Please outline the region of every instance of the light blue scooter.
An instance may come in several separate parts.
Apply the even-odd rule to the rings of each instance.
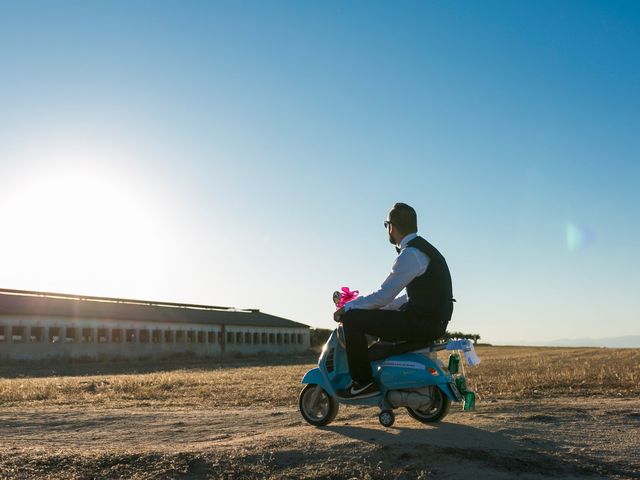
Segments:
[[[301,381],[305,386],[299,396],[299,408],[304,419],[313,426],[325,426],[334,420],[339,410],[339,402],[347,404],[376,406],[380,407],[379,420],[384,427],[391,427],[395,420],[394,408],[404,407],[414,419],[426,424],[440,421],[447,415],[452,401],[464,403],[464,410],[471,410],[475,404],[475,394],[467,389],[464,375],[458,372],[460,357],[457,353],[451,353],[448,368],[437,357],[436,352],[442,350],[463,350],[468,364],[473,365],[480,362],[473,349],[473,344],[468,340],[454,340],[444,343],[412,342],[376,342],[368,348],[373,375],[381,391],[377,396],[361,399],[342,399],[335,392],[346,387],[351,381],[348,368],[342,324],[330,335],[320,355],[318,366],[307,372]]]

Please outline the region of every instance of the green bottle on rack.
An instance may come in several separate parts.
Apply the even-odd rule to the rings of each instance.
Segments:
[[[474,409],[475,405],[475,397],[476,397],[475,393],[471,391],[467,391],[464,395],[464,411],[470,411]]]
[[[459,354],[456,353],[449,355],[448,370],[451,375],[454,375],[458,373],[459,369],[460,358]]]

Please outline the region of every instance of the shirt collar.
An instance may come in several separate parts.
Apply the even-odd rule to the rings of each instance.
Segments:
[[[401,240],[399,247],[401,250],[405,248],[407,244],[408,243],[412,240],[417,237],[417,234],[415,233],[411,233],[407,235]]]

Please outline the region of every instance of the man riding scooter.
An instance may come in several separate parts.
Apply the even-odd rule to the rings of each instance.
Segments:
[[[389,240],[396,248],[398,255],[392,266],[391,272],[376,292],[356,298],[334,313],[334,321],[343,323],[349,370],[352,380],[347,387],[337,392],[339,397],[347,399],[375,397],[379,392],[379,387],[373,378],[367,350],[367,334],[389,341],[432,341],[443,337],[453,312],[453,301],[451,276],[445,259],[435,247],[417,234],[417,218],[415,210],[407,204],[397,202],[389,212],[384,224],[389,236]],[[405,288],[406,294],[396,297]]]

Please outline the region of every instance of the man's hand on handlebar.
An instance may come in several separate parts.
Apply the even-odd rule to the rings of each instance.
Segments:
[[[335,322],[342,322],[342,317],[344,316],[345,312],[344,306],[334,313],[333,317]]]

